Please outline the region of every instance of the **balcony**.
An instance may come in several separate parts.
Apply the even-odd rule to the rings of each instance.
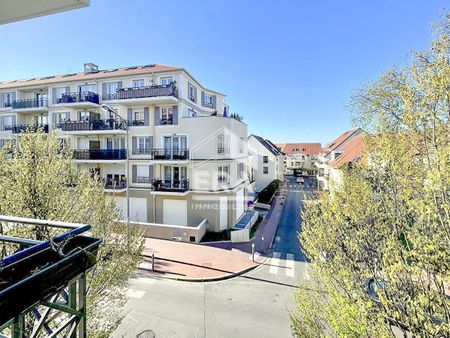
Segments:
[[[127,156],[126,149],[84,149],[80,150],[73,150],[73,158],[77,160],[126,160]]]
[[[154,191],[167,192],[185,192],[189,190],[189,181],[188,179],[178,180],[166,180],[154,179],[150,182],[152,183],[152,188]]]
[[[46,99],[26,99],[22,100],[17,100],[10,102],[5,103],[5,107],[10,107],[15,110],[31,110],[36,111],[38,110],[43,111],[48,109],[48,100]]]
[[[98,131],[96,132],[104,131],[108,133],[112,131],[126,132],[126,124],[119,120],[112,119],[108,119],[104,120],[96,119],[97,120],[79,121],[66,121],[61,123],[62,131],[69,132],[79,132],[81,133],[85,132]]]
[[[151,159],[154,160],[188,160],[189,158],[189,149],[185,148],[177,149],[175,149],[153,148],[152,150],[151,148]]]
[[[32,133],[39,132],[48,133],[48,124],[20,124],[22,125],[17,125],[6,127],[5,126],[5,130],[10,130],[15,134],[26,133],[30,132]]]
[[[138,102],[143,103],[157,104],[164,103],[176,103],[177,101],[178,93],[176,85],[172,83],[168,85],[159,85],[140,87],[135,88],[133,87],[125,88],[121,88],[117,89],[116,93],[110,94],[104,94],[102,97],[103,100],[117,100],[124,104],[131,103],[129,104],[134,104]]]
[[[105,180],[104,187],[104,189],[109,190],[113,190],[117,191],[118,190],[122,190],[126,189],[127,185],[127,182],[124,180],[121,181],[117,180]]]
[[[60,105],[75,107],[96,107],[99,103],[99,95],[95,93],[89,92],[76,92],[74,93],[68,93],[64,94],[59,98],[57,98],[55,104]]]

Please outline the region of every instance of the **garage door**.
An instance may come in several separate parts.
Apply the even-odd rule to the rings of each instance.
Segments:
[[[187,200],[183,200],[163,199],[163,223],[173,225],[180,225],[187,226]]]
[[[147,198],[138,198],[130,197],[130,220],[134,221],[143,222],[148,222],[147,215]],[[127,216],[126,211],[126,198],[122,197],[116,197],[116,203],[118,207],[122,210],[122,218],[125,220]]]
[[[244,212],[244,189],[242,189],[236,193],[236,221]]]

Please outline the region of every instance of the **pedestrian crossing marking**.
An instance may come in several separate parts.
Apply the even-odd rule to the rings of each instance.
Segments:
[[[286,267],[286,276],[290,277],[294,277],[295,275],[294,271],[295,267],[294,256],[293,254],[287,254]]]
[[[269,271],[269,273],[273,274],[277,274],[278,270],[278,269],[280,262],[281,253],[277,252],[275,252],[271,261],[271,265]]]

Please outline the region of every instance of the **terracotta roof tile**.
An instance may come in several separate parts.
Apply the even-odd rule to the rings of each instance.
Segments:
[[[362,159],[362,153],[364,148],[363,137],[362,133],[351,140],[341,148],[342,154],[334,160],[329,163],[329,167],[330,166],[334,168],[337,168],[345,164],[354,162]]]
[[[48,84],[53,84],[61,82],[80,81],[92,79],[98,79],[131,75],[149,74],[159,72],[183,70],[183,68],[179,67],[163,65],[143,65],[145,66],[127,67],[110,70],[100,70],[95,73],[87,73],[83,72],[42,77],[38,78],[21,80],[7,81],[0,83],[0,90],[3,89],[37,85]]]
[[[277,144],[277,145],[281,150],[283,152],[286,154],[298,153],[302,153],[310,155],[319,154],[321,151],[321,144],[319,143],[285,143],[283,144]]]
[[[350,138],[355,134],[360,131],[363,131],[359,128],[355,128],[357,129],[349,130],[342,134],[328,145],[324,148],[324,150],[326,149],[325,153],[327,154],[337,149],[338,148]]]

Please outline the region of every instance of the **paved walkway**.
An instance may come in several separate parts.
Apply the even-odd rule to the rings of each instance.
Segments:
[[[257,231],[252,241],[247,243],[232,243],[228,242],[226,246],[221,247],[149,238],[146,239],[144,253],[144,261],[140,266],[141,271],[167,278],[197,281],[225,279],[247,271],[264,262],[272,244],[283,212],[287,185],[283,184],[272,202],[271,210]],[[255,243],[255,262],[252,261],[251,252],[252,243]],[[152,256],[153,252],[155,256],[155,263],[154,272],[152,268]]]

